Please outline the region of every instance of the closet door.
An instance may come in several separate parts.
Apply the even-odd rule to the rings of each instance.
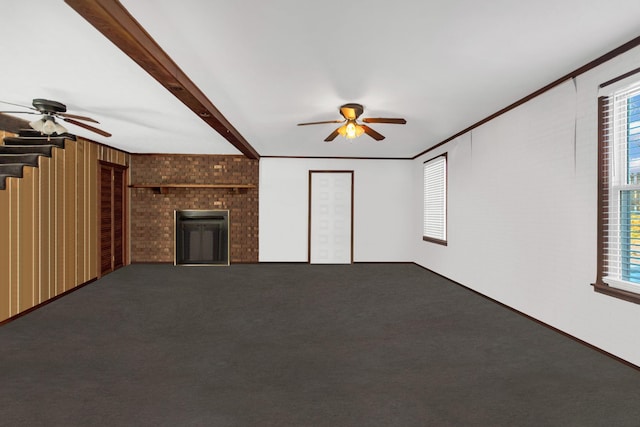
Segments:
[[[112,238],[113,234],[112,217],[113,206],[112,205],[112,195],[113,171],[111,167],[101,164],[100,167],[100,178],[99,182],[100,190],[100,234],[100,276],[113,270],[112,265]]]
[[[309,244],[309,262],[313,264],[350,264],[353,260],[353,171],[310,171]]]
[[[125,262],[125,230],[124,226],[125,214],[124,208],[125,204],[125,190],[124,186],[125,182],[125,169],[114,169],[113,192],[113,262],[112,269],[116,269],[124,266]]]
[[[100,272],[101,276],[123,266],[125,262],[125,190],[125,176],[126,170],[124,166],[112,164],[105,162],[100,162],[99,174],[100,204],[99,210],[100,214],[100,229],[99,233],[100,243]]]

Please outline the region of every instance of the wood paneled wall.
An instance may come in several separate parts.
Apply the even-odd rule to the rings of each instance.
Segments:
[[[7,178],[7,189],[0,191],[0,322],[7,319],[91,280],[98,277],[98,190],[97,185],[98,159],[120,164],[129,164],[129,154],[79,138],[77,141],[67,141],[65,149],[53,148],[52,158],[40,157],[38,168],[24,166],[24,178]],[[2,136],[12,136],[0,131],[0,145]]]

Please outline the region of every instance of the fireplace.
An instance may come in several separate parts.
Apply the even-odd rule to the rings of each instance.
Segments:
[[[175,265],[229,265],[229,210],[175,210]]]

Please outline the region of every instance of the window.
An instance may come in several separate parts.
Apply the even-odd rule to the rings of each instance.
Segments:
[[[607,96],[599,98],[598,110],[599,116],[599,200],[598,225],[598,275],[595,286],[595,290],[640,304],[640,81],[610,92]]]
[[[447,226],[446,222],[447,194],[447,155],[443,154],[424,163],[424,211],[423,240],[445,245],[447,244]]]

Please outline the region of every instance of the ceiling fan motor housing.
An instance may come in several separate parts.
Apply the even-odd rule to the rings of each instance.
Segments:
[[[361,104],[353,103],[349,103],[341,106],[340,109],[340,113],[347,119],[355,120],[363,113],[364,109]]]
[[[63,113],[67,111],[66,105],[56,101],[48,100],[39,98],[33,99],[32,104],[36,109],[44,114],[48,114]]]

